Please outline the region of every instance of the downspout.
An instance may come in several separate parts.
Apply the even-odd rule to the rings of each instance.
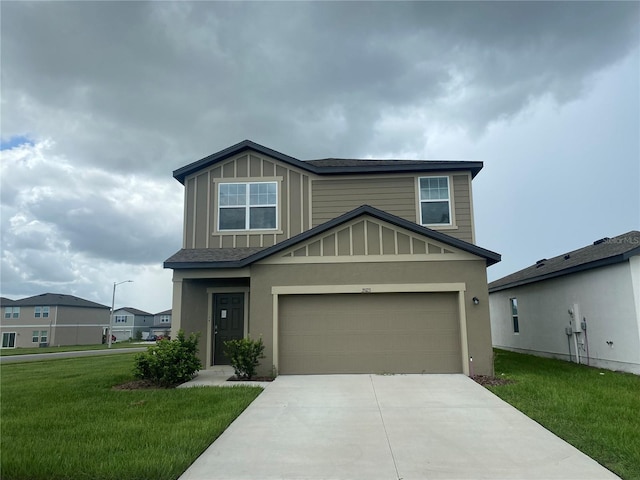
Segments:
[[[585,341],[587,357],[587,365],[590,366],[590,360],[589,347],[587,330],[587,326],[586,317],[583,317],[583,321],[581,325],[581,327],[584,332],[585,337]]]

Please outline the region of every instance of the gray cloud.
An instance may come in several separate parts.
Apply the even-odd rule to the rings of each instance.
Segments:
[[[59,2],[45,3],[12,2],[2,5],[3,63],[9,66],[2,85],[10,99],[3,115],[7,133],[23,133],[35,127],[39,135],[58,137],[58,148],[87,164],[102,165],[159,175],[246,137],[282,148],[304,158],[335,155],[358,156],[377,149],[376,125],[391,112],[410,113],[417,109],[428,117],[420,136],[428,136],[430,126],[453,123],[480,134],[491,122],[514,116],[538,96],[552,95],[560,104],[580,96],[588,76],[623,58],[638,42],[638,3],[575,2],[461,3],[227,3]],[[406,149],[423,144],[412,134],[395,133],[391,142]]]
[[[518,142],[508,142],[510,123],[518,123],[543,103],[565,108],[589,96],[597,76],[638,55],[640,32],[640,3],[628,2],[3,2],[0,21],[2,74],[2,138],[27,135],[36,145],[1,152],[2,291],[13,294],[37,293],[50,288],[108,300],[110,282],[134,275],[149,281],[169,274],[157,271],[161,262],[181,245],[182,187],[170,177],[172,170],[247,138],[302,159],[332,156],[424,158],[444,150],[447,159],[487,157],[487,173],[497,182],[481,192],[518,195],[519,202],[490,199],[485,203],[512,216],[526,207],[534,210],[563,202],[552,196],[542,207],[525,181],[504,176],[505,170],[515,177],[525,170],[553,170],[562,154],[549,147],[540,158],[530,153],[533,145],[571,135],[574,142],[584,141],[579,129],[553,137],[541,129]],[[634,134],[619,128],[621,138],[596,138],[603,129],[597,126],[588,129],[591,148],[601,159],[612,153],[598,146],[624,145],[614,156],[625,170],[637,163],[637,115],[624,123]],[[506,236],[518,229],[499,226],[500,238],[511,247],[519,243]],[[496,211],[484,212],[481,203],[475,211],[494,222]],[[639,90],[637,74],[625,91]],[[491,151],[482,150],[485,138],[491,138]],[[544,175],[523,177],[545,183]],[[625,180],[625,192],[639,189]],[[496,127],[506,138],[491,136]]]

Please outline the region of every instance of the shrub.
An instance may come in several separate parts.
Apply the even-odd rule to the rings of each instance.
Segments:
[[[225,354],[229,359],[237,378],[250,379],[255,375],[256,369],[260,364],[259,359],[265,358],[263,352],[265,347],[261,338],[256,341],[249,338],[233,340],[224,342]]]
[[[159,386],[169,387],[185,382],[193,378],[202,365],[197,356],[199,333],[191,333],[187,339],[181,329],[176,339],[172,340],[162,340],[147,349],[147,352],[140,353],[135,356],[134,374],[136,378],[149,380]]]

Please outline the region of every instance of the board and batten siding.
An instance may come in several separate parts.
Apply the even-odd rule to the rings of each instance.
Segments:
[[[245,152],[226,161],[202,170],[185,179],[184,241],[183,248],[268,247],[298,234],[311,228],[310,189],[310,174],[266,156]],[[217,205],[218,192],[217,184],[227,182],[250,182],[277,181],[278,188],[277,228],[273,230],[222,232],[217,231],[218,214]]]
[[[314,179],[312,185],[312,223],[314,227],[365,204],[374,207],[412,222],[419,222],[419,199],[417,191],[418,178],[426,175],[403,176],[347,177],[326,179],[322,178]],[[471,200],[471,176],[467,174],[444,174],[432,176],[449,176],[452,197],[452,213],[453,227],[430,227],[436,230],[440,230],[449,235],[471,243],[475,242],[474,237]]]

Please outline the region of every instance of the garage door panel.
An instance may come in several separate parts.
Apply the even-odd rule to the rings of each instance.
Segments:
[[[462,371],[461,365],[460,340],[456,293],[395,293],[389,294],[292,295],[280,297],[279,332],[279,362],[280,372],[285,374],[324,373],[456,373]]]

